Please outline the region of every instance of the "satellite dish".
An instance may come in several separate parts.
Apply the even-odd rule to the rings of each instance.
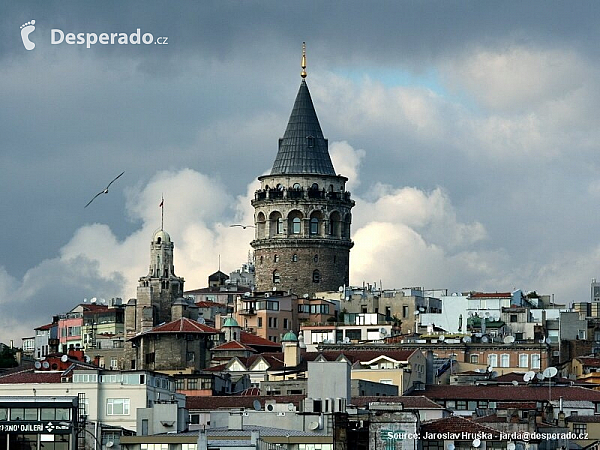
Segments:
[[[68,361],[68,357],[66,354],[61,356],[61,360],[63,363]]]
[[[445,340],[445,336],[443,335],[441,335],[437,338],[441,341],[444,341]]]
[[[455,450],[455,445],[453,443],[449,443],[447,446],[447,450]]]
[[[477,439],[474,439],[472,443],[474,448],[479,448],[481,444],[481,442],[479,438],[475,438]]]
[[[547,367],[543,372],[543,376],[546,378],[552,378],[557,375],[558,371],[556,368],[557,367]]]
[[[261,405],[259,400],[254,400],[253,405],[254,410],[256,411],[260,411],[261,409]]]
[[[114,442],[113,441],[109,441],[105,444],[107,445],[105,446],[109,448],[114,446]]]
[[[48,361],[43,361],[42,366],[44,369],[48,369],[50,366]]]
[[[310,422],[308,426],[310,430],[315,430],[317,429],[319,425],[318,422],[314,421],[312,422]]]
[[[86,363],[90,363],[91,359],[87,354],[84,358],[84,359]]]
[[[512,385],[516,386],[520,385],[519,384],[517,380],[513,380],[512,383]]]
[[[419,310],[420,312],[424,312],[425,310],[425,308],[424,307],[420,307]]]
[[[540,381],[544,380],[545,376],[542,372],[536,374],[536,378]]]
[[[552,341],[549,336],[548,339],[547,337],[545,341],[546,343],[547,344],[551,344],[552,342]]]
[[[34,364],[35,369],[39,369],[43,366],[42,365],[40,361],[36,361]]]
[[[498,372],[496,371],[492,371],[490,375],[491,378],[497,378],[498,376]]]
[[[472,337],[466,336],[465,337],[464,336],[462,340],[464,344],[465,342],[466,344],[471,343],[472,339],[470,338]]]
[[[489,342],[489,338],[486,336],[482,336],[481,341],[483,343],[487,343]]]
[[[419,315],[420,313],[417,309],[415,312],[414,310],[414,315]]]
[[[523,376],[523,380],[526,382],[530,382],[535,376],[535,372],[531,371],[527,371]]]
[[[490,313],[486,311],[485,313],[485,317],[489,318],[490,317]]]
[[[505,337],[504,336],[503,342],[506,344],[510,344],[515,342],[515,337],[510,335]]]
[[[339,292],[343,292],[344,290],[344,286],[339,286],[338,290]]]
[[[516,445],[512,442],[509,442],[507,445],[507,450],[514,450],[516,449]]]

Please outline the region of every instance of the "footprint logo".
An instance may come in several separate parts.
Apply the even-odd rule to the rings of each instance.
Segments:
[[[31,21],[21,25],[21,35],[24,47],[28,50],[33,50],[36,44],[29,40],[29,36],[35,29],[35,20],[31,20]]]

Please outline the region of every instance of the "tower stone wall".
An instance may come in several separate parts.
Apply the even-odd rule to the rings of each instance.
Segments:
[[[301,296],[321,291],[334,290],[349,283],[349,271],[350,251],[353,245],[351,238],[352,209],[354,202],[345,187],[347,178],[335,173],[328,151],[328,142],[323,136],[307,85],[303,79],[283,138],[279,142],[279,149],[270,175],[258,177],[261,185],[252,202],[254,208],[255,238],[251,244],[254,250],[256,286],[257,291],[288,291]]]

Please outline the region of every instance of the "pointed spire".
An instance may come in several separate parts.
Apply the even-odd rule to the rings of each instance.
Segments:
[[[328,142],[323,135],[305,79],[306,75],[306,63],[305,46],[303,43],[302,70],[302,81],[283,137],[279,142],[279,149],[271,171],[271,175],[286,174],[302,174],[335,175],[335,171],[328,152]]]
[[[307,74],[305,68],[306,70],[306,46],[304,41],[303,43],[303,47],[301,65],[302,69],[301,76],[304,80],[306,78]]]

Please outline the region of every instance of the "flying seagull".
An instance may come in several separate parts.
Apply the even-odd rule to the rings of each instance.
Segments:
[[[112,183],[114,182],[120,177],[124,174],[124,171],[116,177],[101,191],[97,194],[86,204],[84,208],[85,208],[90,205],[93,201],[95,199],[99,196],[99,195],[108,193],[108,190]]]
[[[255,226],[251,225],[234,224],[233,224],[229,226],[232,227],[242,227],[243,229],[250,228],[255,228]]]

